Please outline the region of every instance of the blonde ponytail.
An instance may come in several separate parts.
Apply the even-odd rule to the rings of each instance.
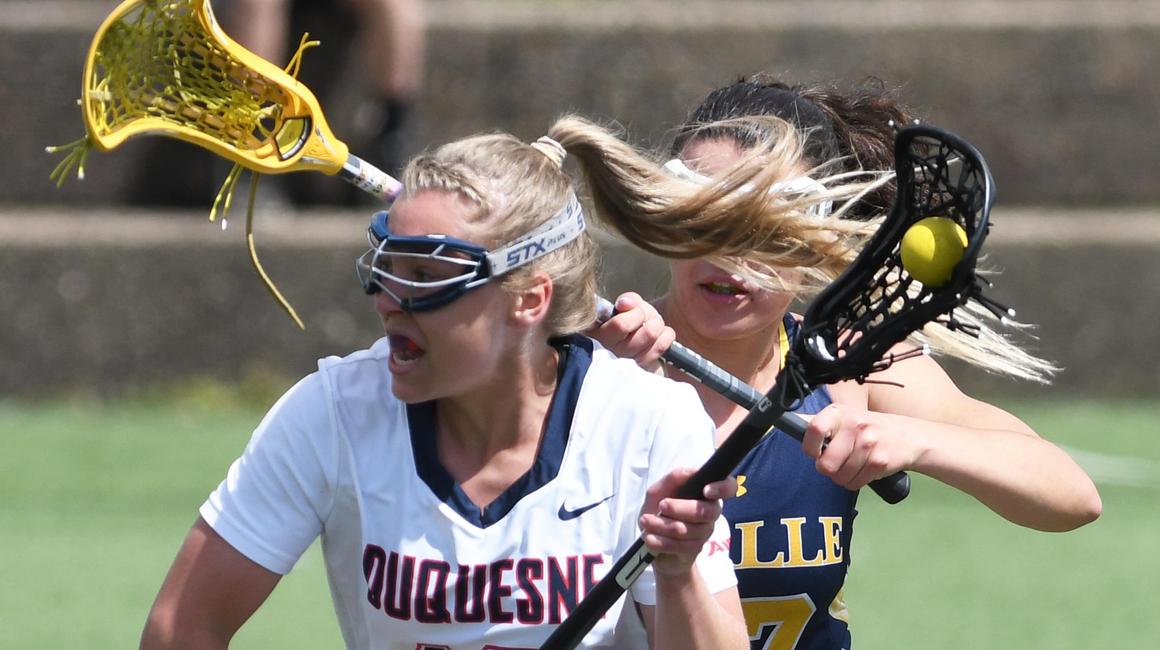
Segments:
[[[807,298],[829,284],[847,267],[882,222],[882,217],[867,221],[851,219],[860,199],[894,179],[891,171],[846,172],[817,179],[826,191],[801,196],[777,190],[795,177],[824,171],[805,164],[799,134],[789,122],[769,116],[738,118],[706,126],[712,132],[735,131],[742,127],[766,137],[725,172],[706,185],[665,172],[660,162],[638,151],[609,129],[577,116],[564,116],[549,129],[548,135],[579,163],[597,217],[632,244],[650,253],[673,259],[705,258],[720,267],[757,281],[773,290],[792,291]],[[1048,381],[1056,366],[1025,351],[995,329],[996,318],[978,304],[957,310],[956,314],[977,336],[931,323],[911,339],[931,346],[936,353],[959,359],[989,371],[1036,381]],[[826,219],[816,218],[810,211],[820,201],[831,201],[839,207]],[[777,273],[778,268],[799,270],[802,279],[791,285]]]

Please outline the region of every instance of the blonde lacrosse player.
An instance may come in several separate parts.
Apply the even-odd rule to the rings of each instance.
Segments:
[[[156,598],[143,633],[141,648],[223,648],[317,537],[321,537],[333,601],[344,640],[350,648],[536,648],[639,536],[660,556],[585,638],[581,647],[728,649],[748,648],[721,502],[737,493],[734,479],[707,485],[702,500],[675,499],[676,488],[712,453],[716,428],[691,387],[649,373],[578,334],[591,324],[595,311],[594,249],[563,158],[574,153],[599,211],[631,206],[637,225],[681,254],[706,254],[707,247],[733,254],[766,238],[766,226],[805,209],[801,201],[763,200],[799,163],[788,124],[781,129],[782,145],[742,179],[758,190],[745,194],[679,181],[606,130],[578,118],[565,118],[530,146],[508,135],[480,135],[443,146],[408,163],[402,195],[389,211],[376,214],[369,229],[370,249],[358,263],[385,335],[368,349],[324,360],[272,407],[221,484],[205,501]],[[709,205],[742,202],[761,220],[739,238],[696,216]],[[705,233],[690,245],[689,230]]]
[[[725,513],[733,531],[731,548],[753,648],[850,648],[849,614],[843,597],[859,489],[872,480],[903,470],[922,472],[972,495],[1007,520],[1036,529],[1063,532],[1098,518],[1102,503],[1093,482],[1073,460],[1011,413],[963,394],[933,358],[920,356],[900,361],[862,383],[850,381],[817,388],[803,400],[798,412],[814,415],[802,444],[784,435],[767,436],[737,469],[743,495],[726,503]],[[653,306],[634,293],[618,298],[619,314],[591,333],[610,348],[651,368],[659,367],[659,356],[676,339],[762,392],[770,390],[798,324],[790,303],[829,282],[849,261],[823,236],[788,222],[769,247],[781,245],[782,258],[757,260],[786,284],[776,291],[703,258],[671,262],[669,291]],[[707,184],[718,183],[766,137],[752,122],[721,122],[753,115],[783,116],[804,133],[806,156],[795,185],[824,193],[823,185],[804,175],[842,166],[893,169],[894,121],[905,122],[907,113],[887,92],[869,86],[847,95],[825,87],[791,87],[760,75],[711,91],[679,132],[668,169],[677,175]],[[981,338],[955,336],[945,330],[931,341],[937,350],[1005,375],[1033,379],[1046,379],[1053,367],[1016,347],[983,325]],[[817,225],[834,228],[877,216],[894,201],[894,185],[882,184],[838,213],[846,219],[834,219],[823,203],[815,213]],[[693,384],[718,428],[718,441],[726,440],[747,410],[673,369],[670,376]],[[903,343],[895,352],[913,349],[913,343]],[[734,213],[739,225],[747,215]]]

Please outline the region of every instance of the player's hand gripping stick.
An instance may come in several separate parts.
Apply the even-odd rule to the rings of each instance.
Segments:
[[[674,342],[662,355],[661,361],[680,370],[694,379],[737,404],[749,410],[755,409],[766,397],[750,385],[678,342]],[[905,499],[910,492],[910,478],[905,472],[900,472],[872,481],[868,486],[887,503],[895,504]],[[784,412],[775,419],[774,424],[777,429],[789,435],[800,442],[804,437],[808,422],[794,412]],[[597,297],[597,317],[599,322],[606,321],[615,314],[614,304],[602,297]],[[698,493],[687,498],[701,498]]]

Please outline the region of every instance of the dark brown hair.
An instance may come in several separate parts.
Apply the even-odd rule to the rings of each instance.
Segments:
[[[725,120],[749,116],[775,116],[790,122],[802,133],[805,160],[824,175],[857,170],[890,171],[894,169],[893,143],[896,125],[902,125],[914,119],[909,109],[900,103],[892,91],[879,79],[868,79],[858,86],[844,92],[835,85],[790,85],[764,74],[741,78],[708,94],[678,130],[672,149],[675,156],[692,140],[706,138],[732,138],[745,146],[753,146],[767,135],[712,127]],[[892,181],[865,196],[850,212],[851,217],[861,219],[881,215],[893,205],[897,185]]]

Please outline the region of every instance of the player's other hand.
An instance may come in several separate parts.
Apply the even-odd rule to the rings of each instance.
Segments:
[[[843,405],[831,404],[810,419],[801,445],[806,454],[815,459],[818,472],[829,477],[837,484],[849,490],[857,490],[874,480],[909,468],[917,451],[908,436],[899,434],[897,416],[858,409]]]
[[[677,336],[672,328],[667,326],[656,308],[634,291],[619,295],[615,302],[616,313],[607,321],[591,329],[586,333],[621,358],[633,358],[643,369],[654,371],[660,367],[660,357],[672,344]]]
[[[722,500],[735,497],[738,487],[736,479],[732,477],[708,484],[703,491],[704,499],[682,499],[675,496],[678,490],[697,470],[690,468],[675,469],[648,488],[640,520],[644,543],[651,551],[659,555],[652,565],[657,573],[675,574],[689,571],[698,555],[711,536],[716,522],[722,512]]]

